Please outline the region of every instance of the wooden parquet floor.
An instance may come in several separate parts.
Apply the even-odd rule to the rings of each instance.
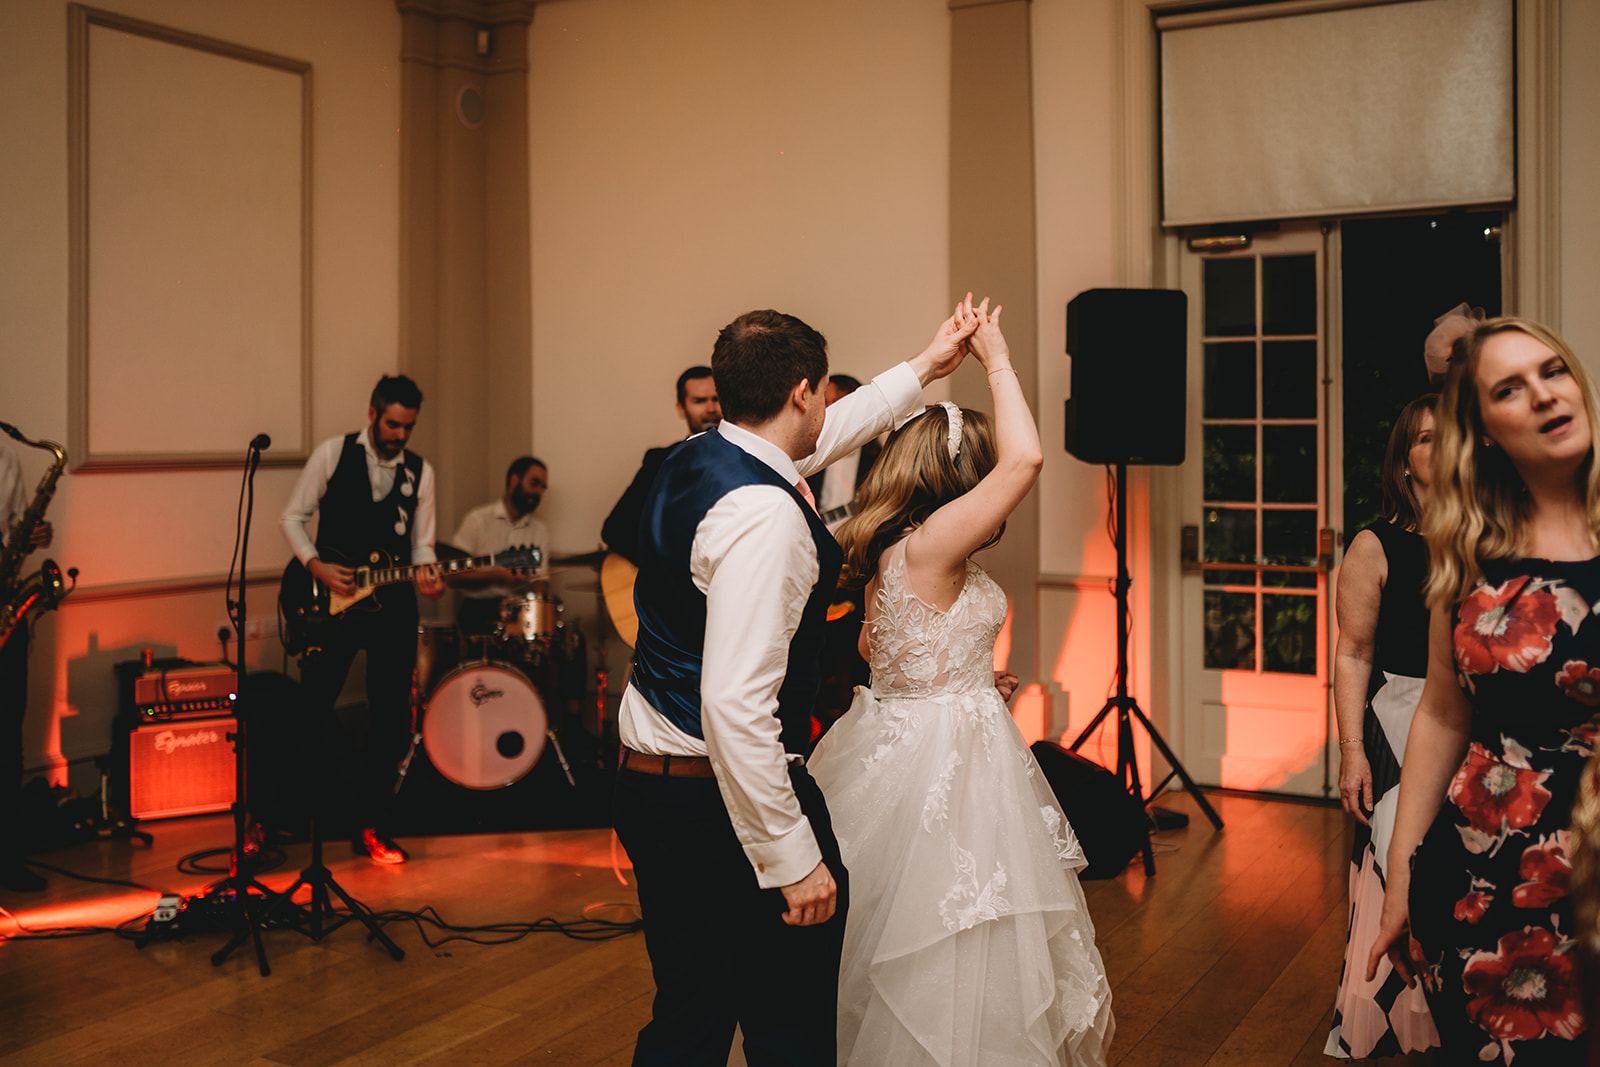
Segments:
[[[225,935],[202,933],[140,947],[112,936],[0,942],[0,1064],[248,1064],[299,1067],[354,1064],[497,1064],[626,1065],[636,1030],[648,1018],[652,984],[641,935],[588,943],[545,931],[494,947],[456,942],[429,949],[409,924],[387,928],[408,955],[397,963],[352,923],[315,942],[291,929],[268,930],[263,937],[272,975],[262,978],[248,942],[218,967],[209,962]],[[1162,802],[1192,815],[1189,828],[1158,835],[1157,876],[1147,879],[1137,864],[1115,880],[1084,883],[1113,988],[1117,1031],[1111,1063],[1126,1065],[1320,1066],[1343,949],[1350,830],[1338,809],[1223,794],[1213,799],[1227,826],[1218,834],[1181,795]],[[375,910],[434,908],[456,925],[625,916],[637,898],[614,874],[610,831],[578,831],[407,839],[412,861],[402,868],[381,868],[351,856],[343,843],[328,846],[328,865],[342,886]],[[185,895],[197,893],[211,876],[177,874],[175,862],[188,852],[227,843],[232,829],[224,816],[151,823],[153,849],[113,841],[82,844],[41,858],[87,876],[133,881]],[[115,925],[153,908],[156,894],[81,882],[47,872],[51,885],[43,895],[0,894],[0,935],[71,925]],[[261,880],[284,889],[307,860],[304,846],[290,846],[285,865]]]

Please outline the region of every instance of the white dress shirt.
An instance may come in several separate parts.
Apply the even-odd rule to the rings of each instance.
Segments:
[[[14,450],[8,443],[0,442],[0,545],[7,544],[12,527],[21,519],[27,508],[22,482],[23,474],[20,460]]]
[[[676,728],[631,684],[624,693],[619,714],[619,737],[626,747],[649,754],[709,756],[735,832],[762,888],[782,887],[800,881],[820,863],[821,852],[791,786],[776,710],[792,640],[818,578],[819,565],[809,525],[794,498],[777,486],[759,484],[738,487],[713,505],[695,530],[690,563],[692,581],[708,598],[701,673],[701,741]],[[901,363],[828,409],[815,452],[796,464],[780,447],[728,421],[718,428],[725,439],[775,470],[790,485],[921,410],[921,386],[912,368]]]
[[[323,442],[311,455],[301,473],[281,519],[281,526],[297,558],[306,565],[319,554],[313,541],[305,526],[318,510],[329,481],[337,468],[344,445],[344,434]],[[432,466],[424,459],[416,494],[417,504],[410,526],[411,564],[435,563],[435,482]],[[399,469],[405,458],[404,449],[392,459],[381,458],[372,447],[369,427],[360,432],[358,440],[364,450],[373,502],[380,501],[390,493]]]
[[[512,519],[502,499],[475,508],[464,517],[451,541],[453,545],[475,556],[492,555],[514,547],[538,547],[544,551],[537,573],[538,577],[547,577],[550,571],[549,538],[547,527],[530,512],[517,519]],[[505,597],[512,591],[504,586],[492,586],[465,592],[467,596],[476,598]]]

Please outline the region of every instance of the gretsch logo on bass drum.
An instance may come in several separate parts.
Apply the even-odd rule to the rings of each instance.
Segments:
[[[180,735],[170,730],[159,733],[154,740],[154,746],[157,752],[168,756],[180,749],[219,743],[223,739],[221,734],[214,730],[202,730]]]
[[[469,697],[474,705],[480,707],[489,700],[499,698],[504,695],[503,690],[490,688],[481,680],[475,682],[469,692]]]

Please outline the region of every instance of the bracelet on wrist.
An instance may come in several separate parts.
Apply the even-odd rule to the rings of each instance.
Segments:
[[[1015,368],[1011,366],[996,368],[987,372],[991,378],[994,374],[1009,372],[1016,376],[1017,374]]]
[[[1350,744],[1359,744],[1364,743],[1364,737],[1356,737],[1354,738],[1341,738],[1338,743],[1341,745]]]

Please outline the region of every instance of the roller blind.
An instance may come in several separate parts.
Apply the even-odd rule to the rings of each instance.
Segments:
[[[1277,218],[1326,217],[1386,210],[1507,202],[1515,195],[1512,0],[1410,0],[1397,3],[1259,17],[1261,9],[1240,9],[1234,21],[1211,21],[1230,12],[1159,20],[1162,80],[1163,224],[1171,226]]]

